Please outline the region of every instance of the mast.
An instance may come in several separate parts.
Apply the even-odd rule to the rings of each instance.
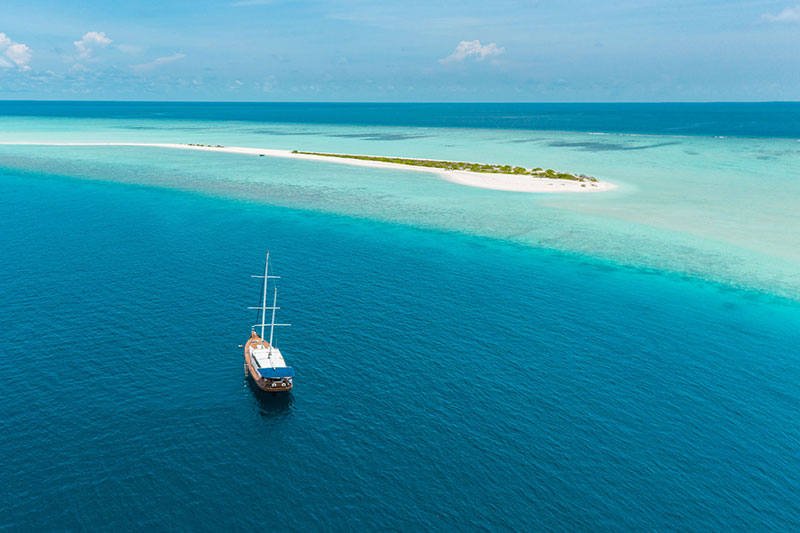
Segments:
[[[273,341],[273,337],[275,322],[275,315],[277,307],[276,308],[277,294],[277,287],[274,287],[274,296],[272,310],[272,318],[270,326],[270,338],[269,342],[270,350],[271,351]]]
[[[265,265],[264,281],[262,303],[261,326],[261,344],[263,345],[265,322],[266,305],[266,301],[268,278],[268,271],[269,251],[267,251]],[[273,318],[272,322],[274,323],[274,308],[273,311]]]
[[[277,279],[281,276],[272,276],[268,275],[269,250],[267,251],[264,275],[252,275],[251,278],[264,278],[264,283],[262,297],[262,305],[257,307],[248,307],[248,309],[259,310],[261,317],[260,323],[252,326],[253,332],[257,326],[261,328],[260,343],[261,347],[263,347],[265,331],[265,326],[270,326],[270,338],[269,343],[271,347],[274,336],[274,326],[289,326],[292,324],[275,324],[275,315],[277,299],[277,286],[274,287],[273,306],[267,306],[267,288],[269,279]],[[270,324],[266,324],[266,311],[272,309],[272,319]]]

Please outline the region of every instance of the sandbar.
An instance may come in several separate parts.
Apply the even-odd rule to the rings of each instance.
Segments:
[[[259,156],[309,160],[365,167],[384,168],[432,173],[450,182],[467,186],[487,189],[529,193],[600,192],[618,188],[614,184],[602,181],[586,182],[521,175],[494,173],[473,172],[460,170],[448,170],[377,161],[373,161],[297,153],[290,150],[226,146],[196,145],[173,143],[91,142],[4,142],[0,141],[0,145],[83,146],[119,146],[150,147],[189,150],[220,152]]]

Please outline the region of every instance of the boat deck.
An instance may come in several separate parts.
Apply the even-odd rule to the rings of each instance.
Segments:
[[[279,349],[274,347],[270,349],[265,342],[262,348],[261,345],[251,346],[251,354],[256,364],[257,368],[283,368],[287,366]]]

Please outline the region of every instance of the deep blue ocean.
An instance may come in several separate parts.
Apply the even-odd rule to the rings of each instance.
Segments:
[[[0,530],[416,530],[709,531],[800,530],[800,303],[675,275],[485,238],[152,187],[78,179],[68,175],[5,168],[0,159]],[[278,332],[277,343],[296,370],[295,391],[286,395],[262,394],[244,378],[241,344],[248,338],[260,289],[257,275],[268,247],[280,285],[279,320],[294,324]],[[182,104],[76,104],[78,117],[107,111],[188,114]],[[752,136],[799,135],[797,123],[748,129]],[[206,104],[205,114],[238,114],[237,105]],[[387,122],[412,118],[368,113],[366,104],[359,116]],[[720,136],[740,127],[723,117]],[[640,130],[668,128],[666,118]],[[295,106],[264,106],[289,115]],[[0,114],[11,114],[12,103],[1,103]]]
[[[169,119],[319,124],[342,124],[392,126],[537,130],[682,135],[800,138],[800,102],[720,103],[568,103],[474,103],[468,104],[424,103],[268,103],[126,102],[0,101],[0,116],[79,117],[88,118]]]

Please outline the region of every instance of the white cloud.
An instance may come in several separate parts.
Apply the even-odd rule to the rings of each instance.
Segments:
[[[478,39],[473,41],[461,41],[455,49],[453,53],[439,61],[443,63],[458,61],[462,61],[471,56],[475,56],[476,60],[480,61],[488,57],[498,55],[504,51],[504,47],[498,47],[496,43],[490,43],[483,46]]]
[[[181,53],[175,53],[174,55],[168,56],[158,58],[148,63],[141,64],[130,67],[136,72],[140,72],[152,69],[160,66],[166,64],[176,61],[185,57],[185,54]]]
[[[113,41],[106,36],[104,32],[99,32],[89,31],[78,41],[74,41],[73,43],[77,49],[79,59],[85,59],[89,58],[96,47],[105,47]]]
[[[800,23],[800,4],[795,6],[786,8],[778,14],[774,14],[766,13],[762,15],[762,19],[769,22],[789,22]]]
[[[30,69],[27,65],[32,56],[32,52],[30,48],[24,44],[18,43],[14,43],[6,49],[5,54],[16,66],[22,69]]]
[[[6,57],[0,57],[0,68],[11,68],[15,66],[21,70],[26,71],[31,69],[28,65],[32,57],[32,50],[25,44],[14,42],[5,33],[0,33],[0,51]]]

